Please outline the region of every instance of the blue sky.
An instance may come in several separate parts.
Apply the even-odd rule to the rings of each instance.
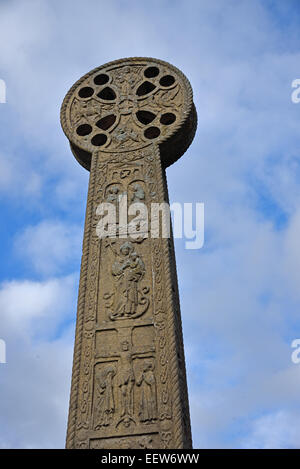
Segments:
[[[168,61],[182,70],[191,81],[199,119],[196,137],[186,154],[167,171],[170,202],[205,202],[205,245],[198,251],[185,249],[185,240],[175,240],[187,367],[194,448],[300,448],[300,367],[291,361],[291,342],[300,336],[299,244],[300,222],[300,135],[299,128],[300,106],[291,102],[291,82],[300,76],[300,5],[298,0],[156,0],[142,1],[0,0],[0,79],[6,80],[7,104],[0,104],[0,198],[2,221],[0,235],[0,337],[7,342],[7,364],[0,364],[0,448],[64,448],[70,384],[76,307],[88,174],[73,158],[59,124],[59,111],[64,95],[78,78],[96,66],[121,57],[148,56]]]

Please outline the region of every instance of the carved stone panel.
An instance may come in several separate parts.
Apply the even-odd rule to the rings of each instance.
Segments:
[[[126,436],[114,438],[106,439],[90,439],[90,449],[149,449],[158,448],[160,444],[159,441],[159,434],[157,433],[150,434],[131,436],[130,437]]]

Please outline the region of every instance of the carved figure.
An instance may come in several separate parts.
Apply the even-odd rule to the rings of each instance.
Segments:
[[[131,242],[126,242],[121,246],[119,259],[112,264],[112,275],[114,276],[116,284],[115,289],[114,310],[111,316],[115,318],[120,317],[129,317],[137,312],[138,300],[138,287],[140,280],[144,277],[145,269],[144,263],[140,257],[135,251]]]
[[[95,429],[99,429],[103,426],[108,426],[111,422],[112,417],[115,411],[115,407],[114,400],[112,380],[116,373],[115,367],[111,365],[102,370],[98,376],[97,379],[96,394],[97,392],[97,403],[95,411],[95,420],[96,422]]]
[[[154,369],[152,361],[145,361],[141,373],[136,381],[137,386],[141,387],[140,409],[139,412],[140,420],[143,422],[151,422],[157,419],[156,400],[156,384],[155,380]]]

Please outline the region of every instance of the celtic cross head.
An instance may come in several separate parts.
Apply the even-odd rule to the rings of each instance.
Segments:
[[[100,151],[106,153],[125,152],[139,150],[154,144],[159,146],[162,163],[163,167],[167,167],[179,158],[185,151],[192,141],[196,128],[196,113],[192,98],[192,89],[187,79],[179,69],[163,61],[151,58],[127,58],[108,63],[91,71],[78,80],[72,87],[65,97],[61,111],[61,121],[64,132],[69,140],[73,154],[85,169],[90,169],[92,153]]]

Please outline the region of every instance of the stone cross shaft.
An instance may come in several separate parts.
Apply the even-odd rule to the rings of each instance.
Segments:
[[[78,80],[66,95],[61,108],[61,123],[75,157],[90,173],[82,256],[67,438],[67,448],[91,448],[108,449],[131,448],[192,448],[181,321],[173,241],[172,237],[151,237],[150,228],[136,236],[129,234],[121,236],[118,221],[115,236],[99,236],[97,229],[100,217],[97,210],[100,204],[109,203],[117,208],[121,196],[127,195],[128,204],[134,202],[144,203],[151,213],[151,204],[168,202],[165,168],[178,159],[190,145],[196,129],[196,115],[190,83],[177,68],[160,60],[149,58],[130,58],[115,61],[94,69]]]

